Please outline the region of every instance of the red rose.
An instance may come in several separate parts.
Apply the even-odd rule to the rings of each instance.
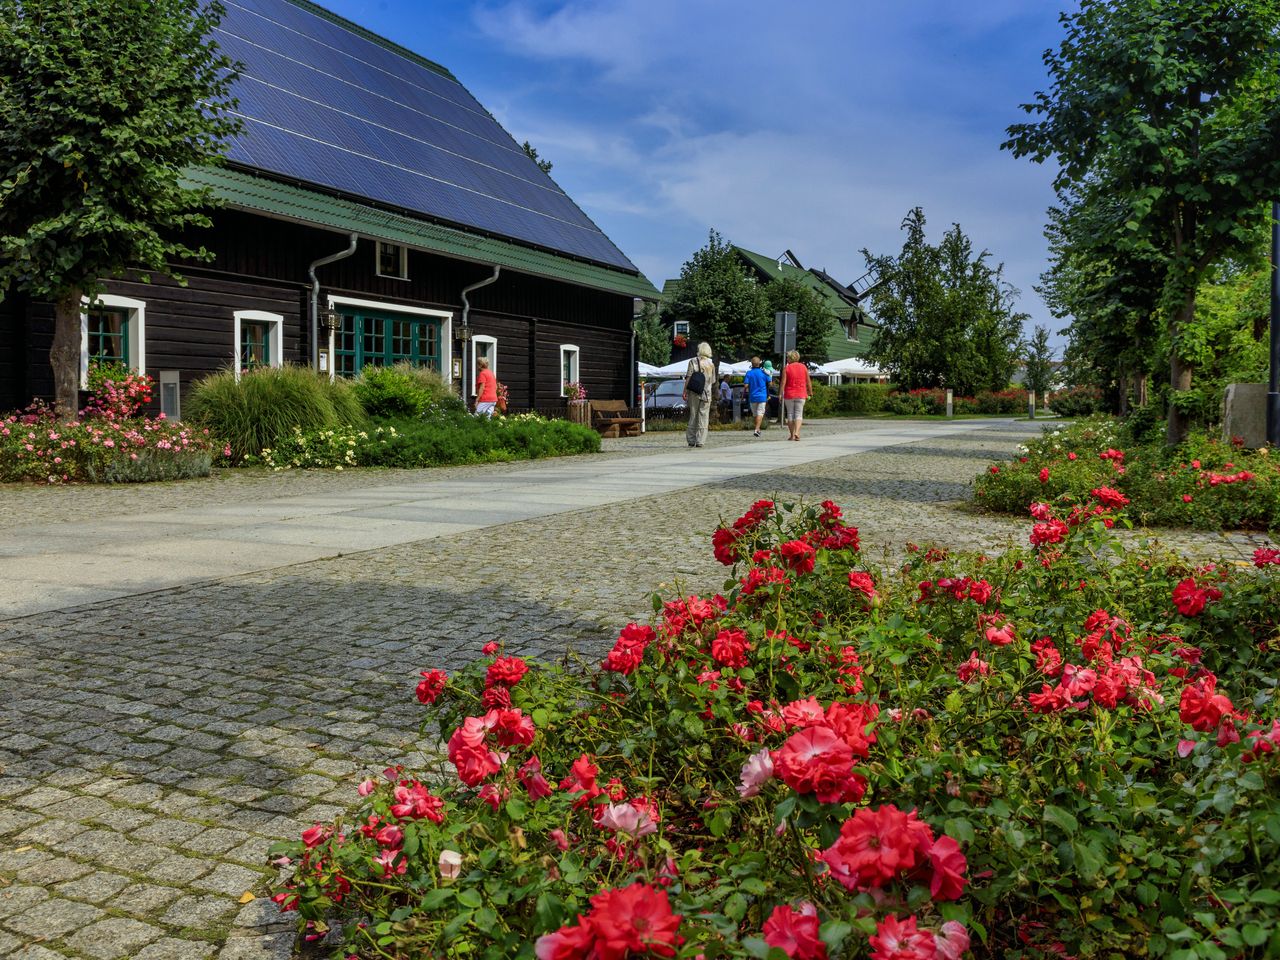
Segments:
[[[741,531],[729,528],[721,527],[714,532],[712,539],[714,557],[723,565],[731,566],[741,558],[738,543],[742,536]]]
[[[496,659],[490,666],[486,674],[485,685],[486,687],[498,684],[510,687],[516,685],[528,671],[528,667],[524,660],[519,657],[509,656]]]
[[[595,956],[602,960],[620,960],[633,955],[672,957],[684,939],[677,934],[682,916],[673,913],[665,890],[638,881],[625,888],[602,891],[591,898],[592,909],[587,921],[595,938]]]
[[[936,900],[955,900],[960,897],[967,882],[966,876],[967,862],[958,844],[952,837],[944,835],[937,838],[927,851],[927,855],[932,871],[930,890],[932,897]]]
[[[909,814],[887,804],[876,809],[861,808],[841,826],[840,836],[835,843],[820,854],[820,858],[827,864],[836,880],[851,891],[882,887],[901,874],[909,872],[925,860],[934,843],[934,837],[928,825],[918,819],[913,809]]]
[[[721,629],[717,634],[711,645],[711,654],[716,661],[723,666],[735,669],[740,669],[747,666],[746,653],[750,648],[745,632],[740,629]]]
[[[1109,509],[1118,509],[1130,504],[1129,498],[1112,488],[1103,486],[1092,490],[1091,494],[1101,505]]]
[[[874,582],[870,574],[858,571],[850,571],[848,574],[848,583],[851,590],[864,594],[868,600],[874,600],[876,597],[876,591]]]
[[[788,568],[799,574],[809,574],[814,568],[816,552],[814,547],[802,540],[793,540],[778,546],[778,553]]]
[[[1193,578],[1188,577],[1175,586],[1172,595],[1173,602],[1180,614],[1189,617],[1196,616],[1203,612],[1208,601],[1217,599],[1222,595],[1216,589],[1199,587]]]
[[[416,695],[420,702],[425,705],[433,704],[447,684],[447,675],[444,671],[437,669],[421,672],[422,680],[417,684]]]
[[[1199,680],[1183,689],[1180,704],[1180,718],[1198,732],[1208,732],[1216,729],[1224,716],[1229,716],[1235,711],[1232,702],[1224,695],[1215,693],[1216,685],[1216,677],[1212,674],[1205,674]]]
[[[626,675],[632,673],[641,663],[647,647],[657,636],[651,627],[631,623],[624,627],[603,664],[604,670],[622,673]]]
[[[797,910],[788,905],[777,905],[763,926],[763,938],[769,946],[779,948],[794,960],[827,960],[827,946],[819,937],[819,921],[816,908],[809,902],[802,902]]]
[[[870,960],[935,960],[937,953],[936,938],[932,932],[918,929],[915,916],[910,916],[901,921],[891,914],[878,923],[876,933],[869,938],[869,944],[873,949]]]
[[[826,725],[808,727],[792,735],[781,748],[771,754],[776,775],[799,794],[813,793],[821,803],[844,802],[846,797],[856,794],[858,798],[865,789],[862,779],[853,774],[854,755],[850,746]]]

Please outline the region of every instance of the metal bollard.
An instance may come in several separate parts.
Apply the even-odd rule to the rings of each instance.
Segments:
[[[953,404],[953,389],[946,389],[946,416],[948,419],[952,418],[954,409]]]
[[[1029,419],[1035,420],[1036,416],[1036,394],[1034,390],[1028,390],[1028,413]]]

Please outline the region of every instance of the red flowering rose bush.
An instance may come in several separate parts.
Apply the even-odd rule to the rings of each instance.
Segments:
[[[1111,532],[1122,505],[1106,494],[1072,511],[1041,505],[1028,530],[1028,544],[995,558],[911,547],[903,567],[880,571],[861,558],[858,534],[833,503],[799,508],[763,500],[716,530],[711,545],[730,575],[716,596],[654,597],[651,622],[629,624],[596,663],[531,663],[489,643],[483,659],[451,675],[428,667],[415,680],[426,745],[439,738],[438,760],[421,771],[392,767],[352,787],[353,812],[273,851],[293,871],[275,898],[321,934],[330,924],[334,957],[444,956],[574,958],[674,957],[855,958],[1269,956],[1280,944],[1274,918],[1280,899],[1280,724],[1272,698],[1280,639],[1280,557],[1260,556],[1255,567],[1189,566],[1176,556],[1123,550]]]
[[[1204,529],[1280,529],[1280,454],[1265,447],[1251,452],[1200,433],[1176,448],[1167,448],[1161,443],[1136,443],[1125,428],[1112,418],[1096,417],[1045,433],[1044,437],[1020,447],[1012,461],[991,466],[975,480],[975,501],[985,509],[1021,514],[1034,502],[1069,504],[1084,502],[1096,488],[1110,488],[1130,501],[1129,512],[1138,523],[1149,525],[1189,526]]]

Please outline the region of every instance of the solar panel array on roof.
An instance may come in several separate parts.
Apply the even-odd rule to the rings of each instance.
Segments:
[[[215,37],[228,55],[244,65],[234,91],[245,128],[230,148],[228,159],[269,172],[632,271],[635,267],[463,87],[442,68],[436,69],[290,0],[226,0],[226,15]]]

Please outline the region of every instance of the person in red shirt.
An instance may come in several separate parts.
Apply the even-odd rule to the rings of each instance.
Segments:
[[[792,350],[787,355],[787,363],[782,372],[780,387],[780,395],[789,431],[788,439],[798,441],[802,421],[804,404],[811,392],[810,376],[807,367],[801,362],[799,352]]]
[[[497,401],[497,384],[495,374],[489,370],[489,361],[485,358],[477,358],[476,363],[478,369],[475,388],[477,397],[475,411],[478,416],[492,417]]]

